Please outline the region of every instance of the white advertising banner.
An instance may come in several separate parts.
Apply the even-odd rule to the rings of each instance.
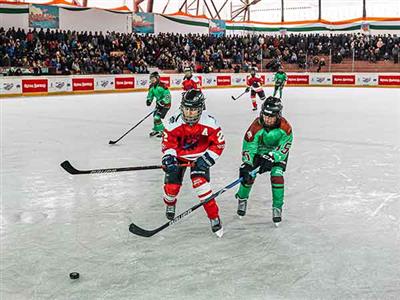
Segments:
[[[378,85],[378,74],[372,73],[363,73],[359,74],[356,74],[356,85],[363,86],[371,86]]]
[[[49,77],[48,82],[48,91],[49,93],[60,92],[71,92],[72,90],[72,78],[70,77],[60,77],[56,76],[54,77]]]
[[[170,77],[170,87],[175,88],[182,88],[182,84],[184,75],[180,74],[171,74]]]
[[[233,74],[231,84],[234,86],[241,86],[246,85],[246,74]]]
[[[97,90],[113,90],[115,89],[114,78],[113,76],[97,76],[95,77],[94,78],[95,85],[94,89]]]
[[[266,76],[265,77],[265,85],[272,85],[275,83],[273,82],[274,74],[272,73],[263,73],[262,75]]]
[[[202,85],[205,87],[213,86],[217,86],[217,78],[216,74],[204,74],[203,77]]]
[[[135,75],[136,81],[135,89],[136,88],[148,88],[150,84],[149,77],[149,75],[147,74],[142,74],[138,75]]]
[[[310,74],[310,84],[315,85],[331,85],[332,83],[332,77],[330,73],[317,73],[313,74]]]
[[[12,78],[2,77],[4,78],[0,78],[0,94],[21,94],[22,92],[22,82],[20,78]]]

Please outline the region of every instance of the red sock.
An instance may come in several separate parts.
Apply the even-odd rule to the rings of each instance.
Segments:
[[[205,200],[212,195],[211,185],[210,184],[205,178],[201,177],[193,177],[192,179],[193,187],[196,191],[197,194],[200,201],[204,201]],[[212,199],[203,206],[205,210],[208,217],[208,218],[213,219],[218,217],[218,210],[219,212],[218,206],[215,200],[213,199]]]
[[[164,195],[163,199],[165,204],[170,206],[175,205],[177,200],[176,196],[178,195],[181,185],[178,184],[174,184],[168,183],[164,185]]]
[[[257,108],[257,103],[255,98],[251,100],[253,101],[252,102],[253,108]]]

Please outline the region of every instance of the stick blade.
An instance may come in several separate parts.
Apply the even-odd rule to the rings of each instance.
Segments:
[[[80,173],[79,171],[72,166],[68,160],[65,161],[60,164],[60,165],[64,170],[71,174],[75,175]]]
[[[237,99],[233,96],[231,96],[232,100],[236,101],[235,100]]]
[[[117,141],[111,141],[110,139],[109,144],[116,144]]]
[[[143,229],[139,227],[133,223],[131,223],[129,227],[129,231],[134,234],[139,236],[146,237],[150,237],[157,233],[157,230],[150,231],[146,230]]]

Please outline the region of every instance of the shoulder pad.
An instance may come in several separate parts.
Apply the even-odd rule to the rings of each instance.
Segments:
[[[166,130],[171,131],[183,124],[182,118],[181,117],[181,113],[179,112],[169,118],[168,122],[166,123],[165,128]]]
[[[176,114],[178,115],[174,115],[169,118],[169,123],[171,124],[177,122],[178,118],[179,120],[180,114]]]
[[[199,123],[202,125],[210,127],[214,129],[216,129],[220,127],[217,121],[214,117],[207,114],[207,112],[203,111],[203,112],[200,119]]]
[[[286,119],[282,117],[281,119],[279,128],[286,132],[287,135],[290,135],[292,132],[292,128],[291,126]]]
[[[257,117],[250,126],[246,132],[244,139],[248,142],[252,142],[253,141],[255,136],[257,132],[263,128],[260,122],[259,121],[259,117]]]

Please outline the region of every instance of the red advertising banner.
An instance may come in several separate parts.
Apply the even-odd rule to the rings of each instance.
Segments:
[[[118,89],[130,89],[135,88],[135,78],[133,77],[116,77],[115,80],[115,88]]]
[[[302,84],[309,84],[309,75],[288,75],[287,84],[291,85]]]
[[[48,80],[46,79],[23,79],[22,82],[22,92],[25,93],[33,93],[44,92],[48,92]]]
[[[231,76],[227,75],[217,75],[217,86],[227,86],[231,85]]]
[[[356,81],[356,79],[355,75],[337,75],[333,74],[332,77],[332,83],[335,84],[348,84],[355,85]]]
[[[87,91],[94,90],[94,78],[73,78],[72,81],[73,91]]]
[[[378,84],[381,85],[400,85],[400,75],[379,75]]]
[[[170,87],[170,77],[168,76],[160,76],[160,82],[164,83],[167,87]]]

